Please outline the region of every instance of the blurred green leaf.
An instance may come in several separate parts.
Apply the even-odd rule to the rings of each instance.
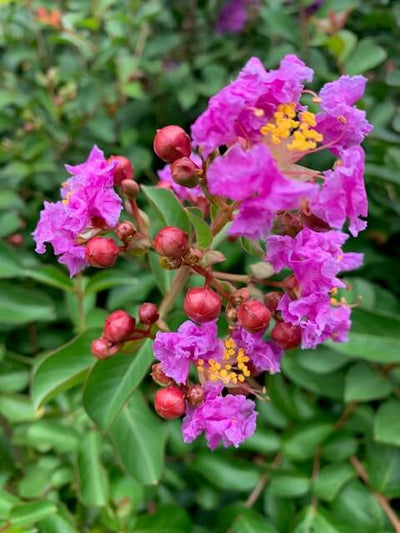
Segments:
[[[310,480],[304,476],[292,474],[276,473],[273,477],[270,484],[269,490],[271,494],[284,498],[293,498],[302,496],[308,493],[310,489]]]
[[[191,467],[194,471],[202,476],[209,482],[223,491],[227,486],[231,490],[243,492],[244,491],[251,491],[256,485],[261,475],[256,467],[244,461],[230,459],[221,454],[214,453],[212,456],[207,452],[198,454]]]
[[[319,498],[329,502],[334,500],[341,489],[347,482],[356,477],[356,473],[350,464],[346,463],[335,463],[323,467],[319,472],[313,484],[313,493]]]
[[[74,286],[70,278],[66,275],[64,271],[55,266],[51,265],[44,266],[37,266],[33,269],[24,269],[24,275],[39,282],[40,283],[66,291],[72,292],[74,290]]]
[[[16,325],[36,321],[49,321],[54,320],[55,316],[54,307],[50,298],[42,292],[20,286],[14,286],[7,282],[0,282],[0,321],[4,324]]]
[[[399,418],[400,401],[396,399],[392,399],[382,404],[379,408],[374,420],[374,440],[383,443],[391,445],[400,446],[400,416]]]
[[[209,226],[203,219],[198,216],[192,211],[190,209],[186,209],[186,212],[189,218],[189,219],[195,230],[197,239],[197,244],[199,248],[204,249],[208,248],[211,244],[213,237]]]
[[[375,43],[372,38],[365,38],[360,40],[355,49],[345,62],[345,72],[351,75],[358,74],[362,74],[382,63],[387,57],[387,53],[385,49]]]
[[[390,394],[391,388],[389,382],[379,373],[377,369],[375,371],[370,365],[363,363],[359,363],[350,367],[345,379],[345,402],[358,401],[367,401],[386,397]]]
[[[101,463],[100,454],[101,450],[100,443],[101,438],[97,431],[91,430],[81,440],[78,452],[77,461],[77,467],[79,491],[79,498],[84,504],[90,507],[102,507],[107,504],[108,496],[108,482],[106,474]]]

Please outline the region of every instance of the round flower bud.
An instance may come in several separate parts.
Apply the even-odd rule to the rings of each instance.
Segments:
[[[23,245],[24,243],[24,239],[23,235],[19,233],[12,234],[14,235],[9,236],[7,240],[8,240],[9,244],[15,247],[19,247]]]
[[[280,321],[277,321],[274,327],[271,332],[271,338],[282,348],[288,350],[296,347],[300,345],[302,336],[300,327],[292,324]]]
[[[184,301],[184,311],[190,319],[199,323],[205,323],[216,319],[219,317],[221,310],[221,299],[219,295],[210,289],[204,287],[202,288],[192,288],[187,291]]]
[[[203,387],[199,384],[194,384],[196,385],[190,385],[187,390],[186,397],[190,405],[195,408],[199,407],[203,402],[204,400],[204,391]]]
[[[190,138],[181,127],[174,125],[170,125],[158,130],[155,136],[153,146],[155,152],[159,158],[168,163],[171,163],[184,156],[189,157],[191,153],[191,143]]]
[[[118,346],[113,345],[105,338],[101,337],[101,338],[93,340],[91,344],[91,352],[96,358],[101,359],[106,359],[118,352]]]
[[[117,343],[121,342],[126,339],[131,335],[134,330],[135,326],[135,319],[131,316],[124,310],[118,310],[111,313],[107,318],[104,325],[104,335],[106,339],[113,343]]]
[[[237,315],[239,323],[245,330],[251,333],[259,333],[265,331],[269,324],[271,317],[271,311],[262,303],[255,299],[250,299],[237,308]]]
[[[189,250],[188,236],[186,232],[182,231],[179,227],[167,226],[159,231],[155,237],[154,242],[154,248],[159,255],[173,259],[178,259],[185,255]]]
[[[282,297],[282,292],[276,291],[272,291],[265,294],[264,299],[265,304],[267,308],[271,311],[272,314],[275,314],[277,310],[277,307]]]
[[[189,188],[193,188],[197,186],[199,182],[199,177],[202,173],[202,170],[188,157],[183,157],[175,160],[171,165],[171,171],[172,177],[175,183],[182,186]]]
[[[140,192],[140,188],[137,182],[131,179],[124,179],[121,183],[121,188],[128,198],[135,199],[139,193]]]
[[[174,385],[169,386],[158,390],[154,400],[155,409],[159,416],[166,419],[175,419],[181,417],[185,413],[186,409],[185,397],[184,394],[180,388]]]
[[[170,385],[173,381],[171,378],[166,375],[162,369],[162,364],[160,363],[156,363],[152,365],[152,370],[151,374],[152,378],[157,384],[161,386],[165,386]]]
[[[155,324],[159,318],[158,308],[154,303],[145,302],[140,305],[138,313],[140,323],[147,325]]]
[[[89,240],[86,246],[85,257],[89,265],[98,268],[107,268],[112,267],[115,263],[120,251],[118,247],[115,243],[112,238],[98,237],[94,237]]]
[[[124,156],[120,155],[115,155],[117,156],[112,156],[108,158],[107,162],[109,163],[113,162],[117,163],[116,167],[115,167],[113,175],[114,181],[114,185],[119,186],[123,180],[134,180],[134,170],[130,160]]]
[[[127,220],[124,220],[118,224],[115,230],[116,235],[121,241],[125,243],[131,239],[137,232],[137,231],[133,223]]]

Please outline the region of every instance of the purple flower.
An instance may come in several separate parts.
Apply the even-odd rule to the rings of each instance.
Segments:
[[[63,200],[55,203],[45,202],[38,224],[32,235],[36,242],[36,252],[41,254],[46,251],[45,243],[51,243],[55,253],[58,257],[59,262],[67,266],[72,276],[82,270],[87,264],[85,260],[85,248],[78,243],[78,236],[92,225],[92,220],[103,221],[110,227],[115,226],[118,221],[122,207],[120,198],[113,189],[113,171],[115,163],[108,164],[101,150],[94,146],[86,162],[80,165],[74,166],[66,165],[67,170],[73,175],[63,186],[61,193]]]
[[[255,403],[242,395],[233,395],[229,394],[225,396],[221,396],[222,385],[208,383],[205,387],[205,396],[204,403],[199,407],[194,409],[189,406],[182,425],[182,430],[184,441],[190,443],[204,431],[210,449],[214,450],[222,440],[225,447],[232,445],[236,447],[253,434],[255,430],[257,413],[255,411]]]
[[[366,217],[368,213],[368,202],[363,178],[364,168],[364,153],[361,147],[355,146],[341,152],[340,160],[334,170],[325,171],[325,180],[317,201],[313,207],[315,214],[326,221],[331,226],[341,230],[348,216],[350,222],[349,229],[352,236],[357,236],[358,233],[366,228],[367,223],[359,218],[361,216]]]
[[[161,184],[165,184],[169,186],[180,200],[195,203],[197,199],[201,198],[205,198],[202,190],[200,186],[197,186],[193,188],[189,188],[182,186],[178,184],[173,180],[170,165],[165,165],[163,169],[159,170],[157,173],[160,180]],[[192,153],[190,157],[195,164],[201,168],[202,164],[201,158],[196,154]]]
[[[334,287],[345,287],[344,283],[336,277],[339,272],[355,269],[361,266],[363,255],[356,253],[343,253],[342,246],[348,238],[346,234],[336,231],[330,231],[323,233],[318,233],[306,227],[298,233],[295,238],[287,236],[272,235],[267,238],[267,258],[277,272],[286,267],[291,269],[298,281],[303,297],[317,291],[329,290]]]
[[[236,143],[226,154],[215,159],[210,165],[207,175],[209,189],[213,194],[223,196],[235,201],[241,201],[239,212],[235,218],[229,233],[233,235],[241,235],[251,238],[260,238],[265,237],[271,227],[276,211],[283,209],[290,209],[298,207],[300,198],[311,197],[317,192],[317,185],[288,179],[283,176],[279,170],[275,160],[266,146],[262,144],[256,144],[247,151]]]
[[[333,150],[341,148],[347,148],[354,145],[359,145],[363,140],[373,129],[372,125],[367,121],[365,111],[356,108],[353,104],[363,96],[367,79],[362,76],[349,76],[345,75],[340,77],[338,80],[325,84],[320,93],[322,112],[317,115],[317,130],[324,136],[324,144],[332,143]]]
[[[222,8],[219,15],[216,27],[217,32],[221,34],[232,33],[240,33],[243,29],[247,21],[249,8],[253,5],[255,8],[259,7],[259,0],[229,0]]]
[[[249,141],[256,142],[261,139],[260,128],[273,113],[280,103],[298,103],[303,87],[302,81],[312,81],[313,72],[300,59],[293,55],[287,55],[282,60],[278,70],[266,71],[260,60],[253,56],[247,63],[236,79],[211,98],[207,109],[195,122],[192,127],[192,137],[194,145],[200,147],[205,158],[218,147],[224,145],[233,145],[240,137]]]
[[[187,379],[191,362],[195,363],[200,359],[207,361],[211,358],[218,359],[222,356],[223,344],[217,337],[217,329],[216,322],[209,322],[199,326],[190,321],[186,321],[179,328],[177,332],[157,332],[153,347],[155,357],[161,361],[163,371],[167,376],[172,378],[178,383],[185,383]]]
[[[238,349],[243,348],[245,353],[250,359],[251,364],[254,369],[259,372],[267,371],[272,374],[274,374],[280,371],[280,360],[283,356],[283,350],[273,342],[267,342],[262,340],[263,334],[253,334],[248,332],[242,328],[237,328],[232,336],[237,345]]]

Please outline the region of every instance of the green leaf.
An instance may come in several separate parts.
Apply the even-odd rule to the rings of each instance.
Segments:
[[[164,460],[165,432],[162,423],[150,410],[137,390],[111,425],[109,432],[119,453],[122,463],[129,474],[145,485],[153,485],[157,483],[161,476]]]
[[[3,392],[16,392],[21,391],[25,389],[29,382],[29,372],[26,366],[17,362],[6,359],[1,363],[0,370],[0,390]]]
[[[326,501],[333,501],[343,486],[350,480],[356,477],[356,473],[349,463],[335,463],[326,466],[321,469],[313,485],[313,493],[319,498]]]
[[[95,294],[101,291],[115,287],[122,286],[135,286],[139,285],[141,280],[130,275],[123,271],[113,269],[111,270],[105,270],[97,273],[92,276],[89,280],[86,286],[85,290],[85,294]]]
[[[0,241],[0,279],[5,279],[10,278],[17,277],[21,274],[22,270],[20,266],[18,257],[13,249],[4,242]]]
[[[325,346],[320,346],[314,350],[296,350],[296,360],[303,369],[316,374],[328,375],[347,364],[350,361],[348,357],[336,351],[332,350]]]
[[[55,319],[55,314],[53,304],[49,298],[42,292],[20,286],[16,286],[6,282],[0,282],[0,322],[4,324],[9,324],[16,325],[36,321],[50,321]]]
[[[26,437],[30,445],[42,451],[47,451],[53,448],[61,453],[74,451],[77,448],[79,440],[76,431],[72,428],[64,425],[59,422],[51,420],[41,420],[33,424],[28,427]]]
[[[344,397],[346,402],[357,401],[366,401],[383,398],[389,395],[391,390],[389,382],[380,374],[369,365],[365,363],[359,363],[352,366],[347,373],[345,380],[345,392]]]
[[[13,507],[19,504],[20,504],[20,500],[11,494],[7,492],[1,490],[0,493],[0,519],[3,519],[8,518],[10,512]]]
[[[391,363],[400,363],[400,339],[392,337],[383,337],[366,333],[359,333],[351,330],[349,334],[349,339],[347,343],[334,343],[331,341],[327,341],[329,347],[341,353],[364,360],[377,362],[382,364]]]
[[[18,482],[18,494],[23,498],[29,499],[40,498],[48,491],[51,489],[51,476],[57,465],[58,460],[53,458],[47,457],[34,464],[29,464],[24,471],[24,477]]]
[[[399,412],[400,406],[400,401],[396,399],[392,399],[382,404],[379,408],[374,419],[374,429],[373,427],[374,440],[382,443],[396,446],[400,446],[400,419]]]
[[[378,45],[370,38],[365,38],[360,41],[355,49],[345,62],[345,69],[346,73],[352,75],[357,74],[361,74],[377,66],[387,58],[387,54],[386,50]]]
[[[39,418],[40,414],[36,412],[29,398],[22,395],[15,395],[11,396],[0,396],[0,412],[10,423],[17,423],[33,421]]]
[[[133,530],[136,533],[187,533],[192,530],[192,524],[188,513],[180,506],[163,504],[157,507],[157,509],[155,513],[151,515],[147,514],[143,514],[138,517]]]
[[[299,475],[293,474],[275,473],[270,483],[269,492],[274,495],[284,498],[293,498],[302,496],[308,493],[310,489],[310,480],[306,477]]]
[[[373,443],[367,445],[367,469],[372,487],[378,492],[383,494],[389,498],[398,498],[400,495],[400,449],[395,447]]]
[[[153,273],[155,281],[162,294],[166,294],[171,286],[171,282],[172,278],[171,276],[172,272],[161,267],[160,262],[160,256],[154,252],[149,252],[148,256],[151,269]]]
[[[15,528],[23,527],[32,525],[41,520],[51,515],[56,513],[57,509],[53,503],[46,501],[39,501],[15,506],[10,512],[9,519],[10,525]]]
[[[261,427],[258,427],[252,437],[244,441],[241,445],[241,450],[249,450],[258,453],[264,454],[268,454],[273,453],[278,451],[280,447],[280,438],[277,434],[272,431],[265,429]]]
[[[244,509],[238,516],[233,523],[230,531],[233,531],[235,533],[260,533],[261,531],[264,533],[277,533],[277,529],[268,521],[261,515],[252,509]]]
[[[189,218],[189,219],[195,230],[197,239],[197,244],[200,249],[206,249],[210,247],[213,237],[211,230],[209,226],[203,219],[198,216],[190,209],[186,209],[186,212]]]
[[[147,198],[156,209],[161,219],[166,226],[176,226],[188,233],[190,232],[190,226],[188,217],[182,205],[171,191],[163,188],[158,187],[142,186],[141,189]]]
[[[90,350],[90,344],[101,332],[97,329],[90,329],[48,355],[40,361],[33,374],[32,392],[33,404],[36,409],[62,391],[66,390],[82,382],[89,369],[94,363],[94,358]]]
[[[286,456],[291,459],[297,461],[301,461],[309,459],[313,457],[317,446],[323,442],[333,431],[333,425],[329,424],[314,424],[314,425],[301,429],[291,435],[283,441],[283,450]]]
[[[77,467],[79,491],[79,498],[86,506],[93,507],[101,507],[107,505],[108,495],[108,483],[107,478],[100,460],[101,442],[100,436],[97,431],[92,430],[82,437],[79,447],[77,461]]]
[[[215,453],[212,455],[208,453],[199,453],[191,466],[194,471],[202,475],[208,481],[221,490],[225,490],[228,486],[230,490],[241,491],[248,491],[253,489],[257,483],[260,477],[260,472],[252,465],[244,461],[229,459],[223,455]]]
[[[66,275],[64,271],[55,266],[51,265],[45,266],[38,266],[33,269],[25,269],[23,273],[28,277],[46,285],[54,287],[62,290],[71,292],[74,291],[74,287],[73,283],[70,278]]]
[[[154,359],[152,351],[152,340],[146,339],[133,354],[118,354],[110,359],[96,362],[86,382],[83,397],[83,404],[90,417],[104,430],[108,429],[110,425],[121,410],[147,373],[150,365]]]
[[[321,456],[327,460],[333,462],[342,461],[349,458],[357,453],[358,446],[358,442],[356,438],[344,432],[334,433],[322,446]]]

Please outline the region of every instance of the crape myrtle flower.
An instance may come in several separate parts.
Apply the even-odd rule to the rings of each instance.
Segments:
[[[120,198],[113,189],[113,172],[116,162],[107,162],[102,151],[94,145],[86,162],[75,166],[65,165],[71,176],[63,185],[61,191],[61,200],[55,203],[45,202],[41,213],[39,222],[33,234],[36,244],[36,252],[41,254],[46,251],[45,243],[51,243],[55,253],[58,257],[58,261],[68,267],[71,277],[87,266],[87,262],[85,258],[85,247],[79,244],[79,236],[92,226],[94,221],[113,228],[118,222],[122,206]]]
[[[278,373],[280,370],[280,361],[283,356],[283,350],[275,343],[271,341],[263,341],[263,333],[252,334],[241,328],[237,328],[233,334],[232,337],[239,349],[242,348],[246,354],[248,354],[250,358],[252,368],[258,372],[268,372],[272,374]]]
[[[260,4],[258,0],[230,0],[224,4],[219,14],[216,26],[216,31],[221,34],[232,33],[239,33],[243,30],[248,18],[248,13],[251,7],[259,8]]]
[[[257,414],[255,410],[255,404],[252,400],[246,399],[245,395],[236,395],[228,394],[224,396],[221,395],[223,385],[214,383],[207,383],[205,386],[205,397],[203,402],[198,408],[193,408],[188,404],[186,415],[183,421],[182,430],[184,441],[188,443],[192,441],[204,432],[207,440],[208,445],[212,451],[218,446],[221,440],[225,447],[232,445],[236,447],[249,437],[253,435],[256,427],[256,420]]]

